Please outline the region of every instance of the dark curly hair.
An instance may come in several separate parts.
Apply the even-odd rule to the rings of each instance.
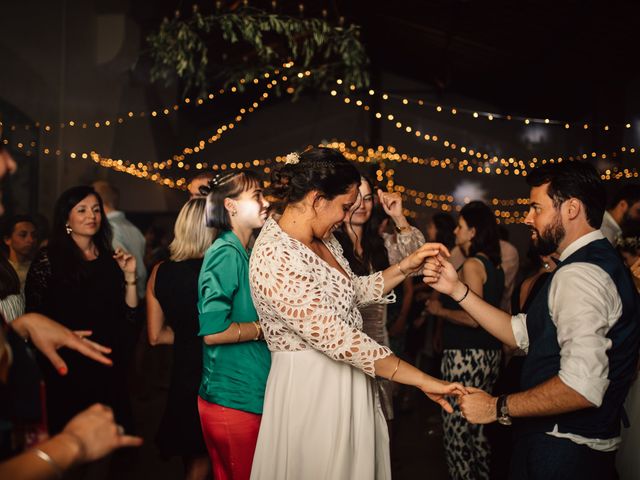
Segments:
[[[494,213],[491,210],[486,204],[480,201],[472,201],[464,206],[460,211],[460,215],[465,221],[469,228],[475,228],[476,232],[473,238],[469,249],[468,256],[472,257],[480,253],[485,254],[496,267],[501,266],[501,254],[499,240],[500,240],[498,226]]]
[[[274,168],[271,175],[271,183],[265,192],[276,212],[282,213],[287,205],[299,202],[311,191],[318,191],[326,200],[331,200],[337,196],[346,193],[350,187],[360,184],[360,175],[358,171],[339,151],[329,148],[320,147],[309,149],[300,154],[298,163],[284,163]]]

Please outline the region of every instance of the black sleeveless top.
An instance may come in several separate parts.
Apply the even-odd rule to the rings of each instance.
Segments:
[[[469,349],[481,349],[496,350],[501,349],[501,342],[487,332],[481,327],[474,328],[455,324],[445,319],[443,327],[443,349],[454,349],[458,350]],[[478,255],[472,258],[476,258],[482,262],[486,272],[487,279],[483,287],[483,299],[490,304],[499,308],[504,288],[504,273],[500,267],[496,267],[489,259],[482,255]],[[450,296],[442,296],[442,307],[452,310],[461,310],[461,307]]]
[[[197,305],[198,299],[198,276],[204,259],[190,259],[179,262],[166,261],[158,267],[154,289],[155,295],[161,306],[167,322],[174,331],[173,359],[170,386],[165,410],[156,439],[157,444],[163,456],[184,455],[199,455],[206,454],[197,407],[197,396],[201,378],[202,366],[202,339],[198,336],[199,326]]]

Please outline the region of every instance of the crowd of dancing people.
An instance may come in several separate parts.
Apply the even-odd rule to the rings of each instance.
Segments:
[[[401,195],[381,190],[336,149],[312,148],[288,156],[266,179],[249,169],[197,176],[189,185],[190,196],[176,218],[172,240],[166,247],[150,243],[119,208],[119,191],[105,180],[70,188],[58,197],[49,230],[29,215],[4,215],[0,264],[0,446],[2,478],[90,478],[113,470],[127,450],[141,444],[131,402],[130,380],[141,335],[150,346],[171,345],[173,357],[166,406],[154,440],[162,457],[180,457],[188,480],[390,479],[394,423],[414,387],[441,408],[445,459],[450,479],[608,479],[640,472],[633,446],[640,438],[640,396],[637,378],[640,340],[640,185],[624,185],[608,201],[598,172],[586,162],[565,162],[529,171],[530,204],[525,223],[531,230],[530,249],[519,253],[487,204],[472,200],[455,215],[433,214],[423,232],[405,217]],[[0,150],[0,177],[17,168],[6,149]],[[425,356],[438,362],[436,370],[425,368]]]

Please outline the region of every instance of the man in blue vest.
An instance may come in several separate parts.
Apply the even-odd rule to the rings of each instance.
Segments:
[[[470,388],[471,393],[460,399],[461,413],[469,422],[483,424],[496,421],[509,426],[512,417],[518,417],[510,475],[511,479],[608,479],[614,476],[615,451],[619,444],[624,400],[635,375],[640,343],[640,302],[629,273],[613,248],[600,231],[606,200],[605,190],[599,175],[592,165],[575,161],[549,165],[534,169],[527,178],[530,187],[530,209],[525,221],[532,231],[532,237],[540,254],[559,254],[559,266],[533,301],[527,314],[512,316],[486,303],[459,280],[454,268],[442,257],[429,259],[424,269],[425,281],[439,291],[452,297],[485,329],[508,346],[522,348],[527,354],[521,380],[521,392],[495,398],[482,390]]]

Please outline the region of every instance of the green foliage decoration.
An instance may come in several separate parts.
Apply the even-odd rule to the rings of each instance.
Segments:
[[[158,30],[148,35],[147,40],[152,61],[151,76],[152,81],[163,81],[168,85],[178,79],[183,83],[183,96],[193,91],[202,96],[214,85],[236,85],[240,88],[265,72],[281,70],[284,63],[293,61],[296,74],[290,76],[288,80],[294,88],[296,95],[306,88],[313,88],[325,91],[336,87],[336,79],[342,79],[342,88],[348,89],[352,85],[359,89],[369,87],[369,59],[360,38],[360,27],[353,24],[346,26],[332,25],[323,19],[296,17],[275,13],[270,13],[254,7],[243,6],[232,12],[205,14],[195,9],[188,19],[176,14],[175,18],[163,20]]]

